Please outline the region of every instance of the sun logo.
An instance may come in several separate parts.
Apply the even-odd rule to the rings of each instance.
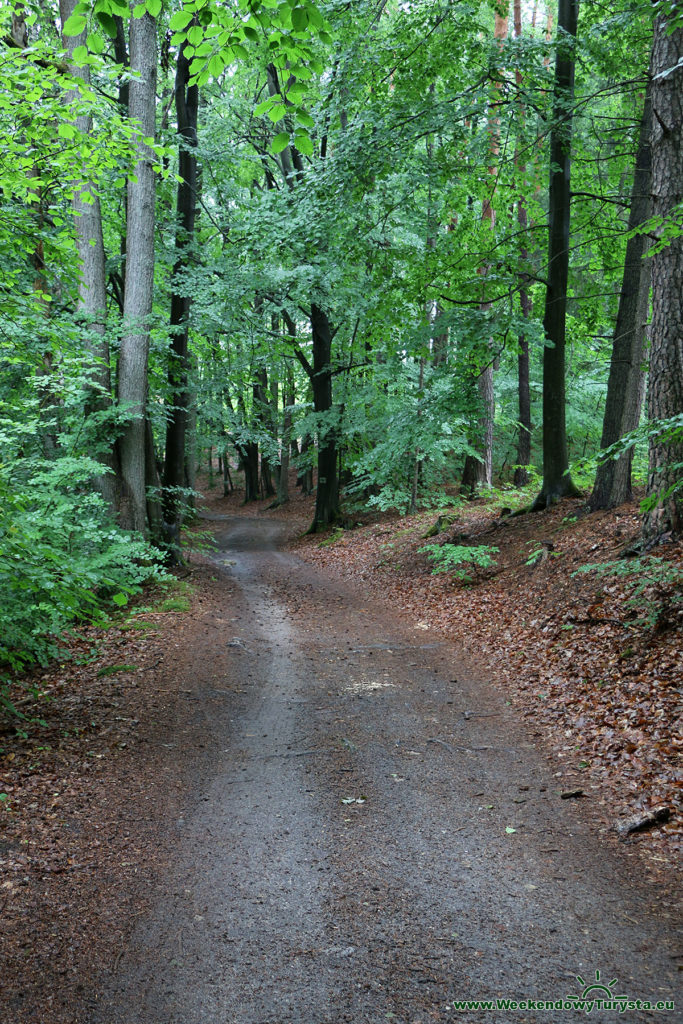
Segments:
[[[606,985],[601,982],[601,974],[600,970],[596,970],[595,975],[595,982],[587,982],[580,976],[576,976],[578,983],[583,986],[582,999],[591,998],[612,998],[614,994],[612,990],[617,983],[616,977]]]

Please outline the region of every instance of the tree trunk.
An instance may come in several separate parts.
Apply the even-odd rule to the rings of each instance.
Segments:
[[[120,448],[123,483],[120,520],[124,528],[146,533],[145,456],[145,413],[149,340],[149,319],[152,308],[154,269],[155,180],[152,162],[155,158],[142,139],[155,134],[156,48],[156,20],[145,13],[142,18],[132,18],[130,25],[130,70],[140,76],[130,80],[130,118],[140,123],[141,137],[138,142],[138,156],[134,176],[129,179],[127,194],[127,244],[123,330],[119,361],[118,397],[127,418]]]
[[[145,462],[146,507],[147,520],[150,539],[156,544],[165,544],[171,556],[171,560],[175,562],[180,561],[180,540],[179,527],[175,532],[167,530],[163,521],[161,498],[162,493],[152,425],[150,419],[146,415],[144,424]]]
[[[253,413],[254,419],[262,431],[267,432],[271,426],[268,422],[270,410],[268,400],[268,382],[267,369],[263,367],[258,371],[253,390]],[[260,492],[264,498],[274,496],[276,492],[273,485],[271,467],[262,449],[260,471]]]
[[[244,504],[259,500],[259,472],[258,445],[254,442],[249,441],[243,444],[240,448],[240,452],[242,460],[245,479],[245,495]]]
[[[513,480],[516,487],[524,487],[528,481],[528,472],[527,468],[531,461],[531,429],[530,368],[528,339],[525,332],[518,336],[518,416],[519,426],[516,464]],[[520,304],[523,317],[525,321],[531,317],[532,303],[528,289],[528,275],[523,272],[520,276]],[[522,193],[517,200],[517,221],[524,238],[528,229],[528,217],[525,197]],[[522,34],[522,21],[521,0],[514,0],[514,36],[519,39]],[[520,158],[517,146],[514,155],[515,176],[521,187],[525,179],[526,165]],[[528,263],[529,254],[524,241],[520,250],[520,257],[523,264]],[[518,89],[521,95],[523,84],[523,76],[520,70],[516,69],[515,76]],[[522,123],[526,119],[523,106],[521,112]]]
[[[495,408],[494,401],[494,366],[492,356],[477,377],[477,389],[482,412],[478,425],[477,437],[473,446],[478,450],[480,459],[470,455],[466,456],[462,480],[462,490],[473,497],[480,486],[490,490],[492,485],[493,441]],[[489,107],[488,123],[490,160],[488,171],[492,181],[490,197],[483,200],[482,211],[482,221],[487,222],[492,232],[495,228],[496,218],[494,201],[497,175],[497,163],[500,151],[500,120],[498,114],[500,82],[496,81],[493,86]],[[508,3],[496,3],[494,25],[494,39],[501,49],[508,34]],[[489,265],[483,265],[479,271],[484,280],[489,272]],[[491,304],[484,298],[479,308],[483,311],[490,309]],[[489,349],[493,348],[490,341]]]
[[[336,426],[329,423],[319,429],[318,438],[318,476],[314,519],[309,532],[314,533],[329,526],[337,520],[339,511]],[[311,381],[313,392],[314,408],[317,413],[330,413],[333,407],[331,362],[332,331],[326,312],[314,302],[311,308],[311,320],[313,343],[313,374]]]
[[[83,192],[89,193],[90,201],[84,202],[79,192],[73,199],[75,233],[80,265],[78,299],[78,312],[82,315],[86,344],[92,355],[94,365],[86,408],[87,413],[109,410],[112,406],[109,345],[106,330],[107,307],[105,259],[100,201],[90,182],[84,181]],[[109,470],[96,478],[97,487],[114,514],[118,510],[118,467],[114,443],[100,431],[96,439],[97,446],[96,457]],[[87,33],[83,32],[79,37],[63,37],[63,42],[70,59],[69,72],[72,77],[90,86],[90,71],[88,66],[79,66],[70,62],[75,46],[85,45]],[[76,0],[60,0],[60,15],[62,27],[74,11]],[[85,135],[90,134],[92,127],[92,117],[87,113],[76,118],[76,128]],[[76,89],[66,94],[64,101],[68,104],[78,99],[79,93]]]
[[[665,225],[670,225],[683,199],[683,26],[667,30],[667,19],[661,15],[656,18],[651,62],[653,127],[652,138],[652,158],[653,216],[662,218]],[[683,414],[683,235],[678,231],[670,242],[652,256],[652,313],[648,415],[651,420],[665,420]],[[654,506],[645,515],[642,528],[644,538],[651,541],[670,535],[677,537],[683,532],[683,491],[681,487],[683,456],[683,443],[680,426],[676,437],[654,436],[650,442],[647,494]]]
[[[422,453],[418,445],[414,453],[414,457],[411,488],[411,495],[409,507],[409,513],[414,513],[417,509],[419,485],[422,473]],[[418,391],[416,411],[416,419],[419,421],[423,415],[422,406],[424,386],[424,377],[425,359],[421,355],[419,366]]]
[[[174,537],[179,536],[185,502],[183,491],[185,484],[185,452],[189,403],[188,380],[188,340],[191,299],[183,279],[194,240],[197,197],[197,124],[199,93],[197,85],[189,86],[189,65],[183,43],[178,58],[175,81],[175,101],[179,142],[179,182],[177,191],[176,258],[173,270],[170,320],[171,336],[168,377],[171,394],[171,405],[167,415],[165,455],[163,478],[163,502],[165,529]]]
[[[294,380],[293,374],[288,367],[285,371],[285,377],[283,389],[283,423],[280,450],[280,465],[278,479],[278,487],[277,500],[279,506],[289,502],[289,472],[290,450],[290,438],[292,423],[292,408],[295,403]]]
[[[638,426],[642,403],[644,372],[642,367],[651,275],[650,261],[644,257],[650,244],[646,234],[630,234],[651,216],[651,151],[650,138],[652,126],[651,88],[648,83],[644,104],[632,190],[628,228],[629,232],[615,329],[602,432],[601,449],[607,448]],[[632,448],[616,459],[609,459],[599,464],[590,503],[592,509],[612,508],[630,499]]]
[[[578,17],[578,0],[559,0],[553,111],[550,148],[549,239],[548,281],[545,300],[544,329],[547,341],[543,357],[543,483],[541,492],[534,502],[533,509],[545,508],[563,497],[580,495],[569,474],[565,400],[565,348],[567,293],[569,260],[571,140],[574,94],[574,54]]]

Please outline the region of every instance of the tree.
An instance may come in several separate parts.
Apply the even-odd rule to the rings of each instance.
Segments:
[[[127,190],[127,234],[123,326],[118,372],[118,399],[128,417],[121,443],[122,492],[120,520],[123,527],[145,534],[147,529],[146,472],[146,437],[147,369],[149,345],[149,321],[152,310],[154,279],[155,174],[150,143],[155,134],[157,47],[157,22],[147,12],[130,20],[130,67],[135,77],[131,79],[129,93],[129,111],[131,119],[139,125],[138,156],[134,175],[129,178]]]
[[[79,263],[78,309],[82,316],[82,326],[88,347],[92,354],[94,365],[88,405],[91,412],[99,413],[110,411],[112,406],[109,344],[107,330],[106,262],[104,247],[101,207],[97,190],[91,180],[85,180],[73,196],[74,222]],[[115,444],[100,427],[98,459],[109,471],[98,475],[97,483],[100,491],[114,513],[118,510],[120,485],[118,460]],[[77,81],[90,87],[90,70],[88,65],[73,63],[74,50],[85,45],[87,34],[85,30],[78,36],[64,35],[64,26],[75,10],[76,0],[60,0],[60,18],[65,47],[70,59],[69,72]],[[92,113],[87,109],[76,118],[75,125],[79,133],[87,137],[92,133]],[[77,87],[64,96],[67,106],[85,104]]]
[[[645,338],[650,288],[650,264],[646,257],[649,241],[645,232],[637,232],[649,219],[651,204],[651,158],[650,137],[652,125],[651,88],[648,83],[644,101],[632,189],[628,227],[629,232],[614,335],[601,442],[601,450],[610,447],[638,426],[642,404],[644,377],[643,367]],[[592,509],[611,508],[631,499],[631,467],[633,448],[616,458],[606,459],[599,463],[590,503]]]
[[[558,0],[558,30],[553,99],[553,119],[550,138],[549,235],[548,278],[545,301],[544,330],[547,338],[543,356],[543,481],[541,491],[534,503],[534,509],[546,507],[561,498],[580,494],[570,477],[566,427],[566,391],[565,358],[567,294],[569,259],[571,194],[571,144],[574,92],[575,62],[574,52],[576,41],[578,17],[578,0]]]
[[[654,423],[678,418],[678,428],[654,434],[650,442],[647,494],[650,506],[644,518],[642,530],[644,538],[650,542],[666,535],[680,536],[683,531],[683,431],[680,420],[683,415],[683,232],[678,224],[670,230],[683,207],[683,26],[679,4],[671,4],[660,11],[656,17],[650,70],[652,81],[652,164],[653,214],[660,236],[652,254],[652,314],[648,417]]]
[[[495,414],[494,381],[494,356],[490,346],[488,359],[478,372],[477,384],[482,411],[482,416],[479,425],[480,439],[478,459],[471,455],[466,457],[463,473],[463,489],[473,495],[479,485],[488,488],[492,487],[494,418]],[[496,81],[493,88],[488,120],[490,160],[488,171],[491,179],[490,193],[482,202],[482,219],[493,233],[496,225],[495,195],[498,172],[497,163],[500,153],[500,82]],[[506,0],[495,4],[494,19],[494,40],[501,49],[508,34],[509,4]],[[491,269],[484,265],[479,269],[484,280]],[[490,308],[490,304],[484,297],[481,308],[484,312]]]
[[[188,346],[191,299],[185,275],[194,243],[195,225],[198,196],[198,176],[196,150],[199,91],[197,85],[189,85],[189,65],[184,42],[178,54],[174,88],[174,96],[177,120],[179,181],[177,190],[176,211],[175,261],[173,268],[170,318],[171,344],[168,373],[170,404],[167,417],[163,481],[164,529],[175,553],[175,560],[179,559],[180,526],[186,502],[184,496],[186,468],[186,436],[188,425],[189,392],[188,383]]]

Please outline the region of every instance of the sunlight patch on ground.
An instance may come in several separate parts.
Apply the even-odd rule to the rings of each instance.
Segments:
[[[362,679],[349,683],[345,688],[346,691],[352,693],[358,693],[379,691],[384,688],[395,687],[396,683],[385,681],[380,681],[376,679],[371,679],[367,677],[363,677]]]

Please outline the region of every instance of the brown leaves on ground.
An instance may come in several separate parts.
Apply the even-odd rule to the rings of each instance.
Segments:
[[[589,516],[573,501],[541,513],[503,520],[476,502],[461,513],[442,540],[499,547],[494,567],[474,570],[474,584],[466,586],[445,574],[435,576],[425,554],[418,551],[436,512],[404,518],[384,516],[354,531],[302,538],[294,543],[300,555],[400,608],[419,630],[435,630],[459,646],[474,675],[489,672],[557,759],[559,777],[566,792],[581,789],[594,799],[581,802],[614,835],[613,825],[664,805],[674,810],[669,821],[627,839],[647,856],[651,870],[674,864],[681,843],[680,786],[682,652],[680,615],[671,612],[654,627],[640,621],[623,582],[571,574],[583,564],[614,559],[639,526],[635,506]],[[225,597],[211,594],[211,571],[198,565],[191,570],[197,589],[188,595],[191,611],[161,610],[163,595],[110,630],[84,629],[71,643],[71,660],[35,673],[32,679],[44,725],[24,738],[8,725],[0,735],[0,945],[3,949],[3,1008],[15,1024],[82,1024],[81,1006],[95,1005],[97,993],[87,981],[115,968],[132,921],[145,910],[143,893],[151,891],[150,877],[164,868],[164,807],[152,798],[160,776],[167,792],[181,792],[177,753],[163,742],[177,717],[178,685],[172,670],[174,651],[207,642],[196,621],[199,608],[214,608],[218,618]],[[267,512],[267,502],[241,507],[239,492],[224,500],[218,488],[206,492],[205,506],[211,515],[264,515],[287,521],[286,535],[301,534],[312,520],[313,503],[293,488],[290,504]],[[665,556],[680,565],[681,546],[670,546]],[[19,687],[15,695],[27,712],[32,699]],[[214,525],[202,520],[199,531]]]
[[[615,560],[640,527],[636,505],[590,515],[574,500],[539,513],[499,520],[493,510],[477,502],[465,509],[438,541],[498,547],[493,569],[472,569],[472,584],[464,584],[449,574],[434,575],[426,554],[418,552],[437,513],[423,513],[405,518],[387,517],[321,546],[319,538],[305,538],[298,543],[299,554],[323,568],[368,588],[412,617],[417,628],[437,631],[459,646],[474,675],[487,671],[502,684],[511,702],[528,718],[533,732],[549,746],[568,787],[578,783],[599,800],[602,823],[612,829],[618,820],[663,804],[672,808],[671,821],[632,840],[646,848],[650,863],[677,864],[681,848],[681,682],[683,678],[682,617],[675,603],[654,622],[643,619],[648,599],[666,601],[666,593],[644,593],[634,607],[628,581],[573,573],[583,565]],[[663,557],[681,566],[681,545],[661,549]]]
[[[71,659],[35,672],[29,681],[33,694],[18,686],[12,696],[25,713],[40,716],[44,724],[24,727],[26,735],[17,734],[11,722],[0,722],[0,947],[3,951],[2,1018],[17,1024],[82,1024],[86,1007],[96,1005],[101,972],[114,972],[132,923],[145,910],[143,893],[151,891],[151,880],[164,864],[163,849],[149,838],[164,832],[163,816],[168,810],[149,798],[157,779],[170,769],[160,762],[158,738],[173,715],[174,687],[159,665],[182,640],[185,616],[169,611],[132,608],[123,621],[107,630],[87,627],[68,643]],[[146,595],[162,607],[164,595]]]

